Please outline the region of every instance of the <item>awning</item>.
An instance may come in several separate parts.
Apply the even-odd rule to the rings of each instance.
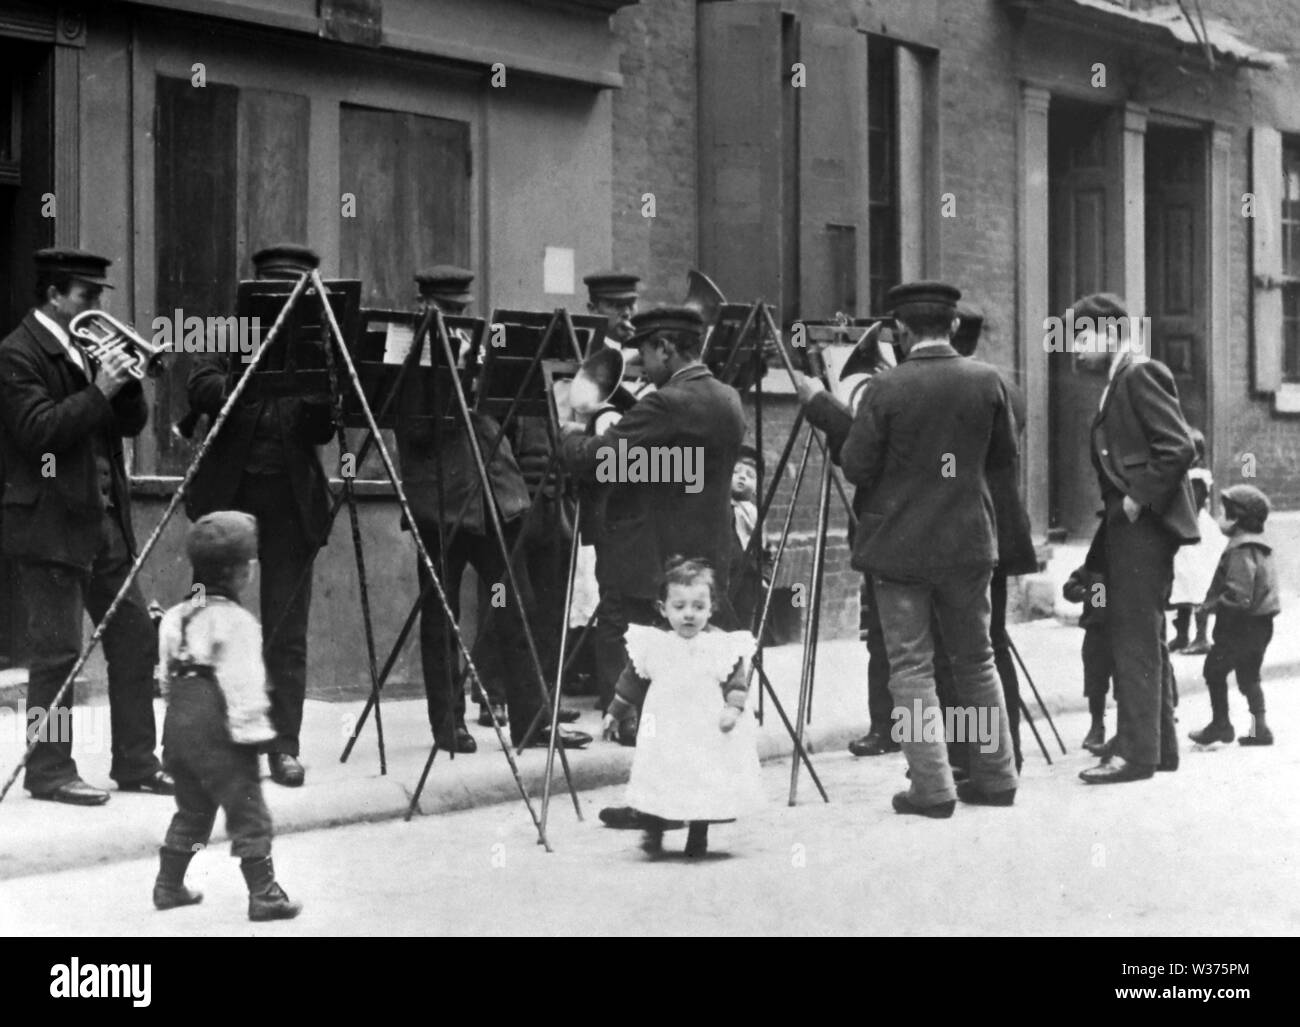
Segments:
[[[1186,0],[1182,8],[1176,3],[1164,3],[1138,9],[1118,0],[1008,0],[1009,6],[1100,28],[1117,29],[1135,38],[1188,50],[1204,55],[1207,47],[1216,59],[1251,68],[1273,69],[1285,66],[1287,61],[1283,55],[1256,47],[1242,40],[1228,23],[1220,19],[1206,16],[1203,25],[1193,0]]]

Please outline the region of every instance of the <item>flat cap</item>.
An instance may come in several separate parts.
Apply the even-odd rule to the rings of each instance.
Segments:
[[[679,332],[701,334],[705,325],[702,316],[698,310],[688,307],[664,307],[655,308],[638,314],[632,319],[633,331],[632,342],[638,343],[660,332]]]
[[[1236,508],[1240,513],[1243,520],[1252,522],[1261,527],[1266,520],[1271,509],[1271,505],[1266,495],[1259,488],[1246,484],[1237,484],[1226,489],[1220,494],[1223,502]]]
[[[280,243],[258,250],[252,258],[256,274],[262,277],[295,277],[319,267],[320,261],[319,255],[315,251],[304,245],[291,243]]]
[[[186,551],[191,563],[222,564],[233,564],[257,558],[257,519],[246,513],[235,511],[215,511],[200,518],[191,525],[186,536]]]
[[[414,277],[421,296],[437,298],[453,302],[468,303],[471,298],[470,286],[475,276],[471,270],[450,265],[436,265],[417,272]]]
[[[937,281],[916,281],[901,284],[889,290],[887,297],[887,305],[894,311],[913,306],[938,306],[955,308],[962,293],[955,287],[946,283]]]
[[[74,248],[55,247],[42,249],[35,252],[34,259],[38,272],[53,274],[66,274],[88,283],[112,289],[106,276],[107,269],[111,261],[107,258]]]
[[[596,272],[583,277],[583,282],[587,287],[590,299],[594,301],[599,299],[616,300],[634,300],[638,298],[638,284],[641,278],[635,274],[610,269]]]

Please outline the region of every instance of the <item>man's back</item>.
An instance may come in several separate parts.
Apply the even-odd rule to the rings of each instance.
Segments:
[[[961,357],[947,344],[914,350],[903,364],[876,377],[867,391],[841,455],[845,472],[854,483],[869,491],[855,544],[854,566],[871,573],[905,575],[968,566],[992,566],[997,556],[996,521],[986,473],[1015,464],[1016,448],[1004,387],[996,368]]]

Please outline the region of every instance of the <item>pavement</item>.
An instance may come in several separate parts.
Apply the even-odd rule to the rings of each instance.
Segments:
[[[373,719],[346,764],[338,759],[363,703],[307,701],[301,745],[308,782],[299,790],[264,782],[278,835],[406,816],[431,743],[423,700],[394,699],[381,704],[388,772],[381,773]],[[0,805],[0,880],[138,858],[155,852],[173,810],[170,798],[114,792],[108,805],[94,808],[71,807],[34,800],[21,789],[21,778]],[[848,741],[866,731],[865,648],[855,640],[834,640],[819,645],[811,713],[805,736],[815,767],[821,754],[841,754]],[[420,799],[418,814],[440,814],[520,801],[516,785],[493,731],[470,724],[480,751],[451,759],[439,753]],[[1012,638],[1052,718],[1085,709],[1079,651],[1083,633],[1069,621],[1053,617],[1011,626]],[[587,750],[567,752],[574,787],[579,793],[626,782],[634,750],[599,739],[599,720],[590,698],[565,699],[582,713],[577,727],[597,737]],[[84,779],[109,788],[108,706],[94,702],[76,709],[74,752]],[[1286,596],[1263,668],[1266,681],[1300,676],[1300,596]],[[1182,733],[1209,717],[1200,673],[1202,658],[1173,657],[1182,700]],[[801,655],[798,645],[766,649],[765,662],[779,700],[788,711],[795,708]],[[22,755],[24,718],[21,704],[0,707],[0,772],[6,776]],[[764,761],[789,760],[793,742],[767,699],[759,749]],[[545,750],[527,750],[518,760],[527,793],[537,802],[544,784]],[[1021,686],[1052,759],[1061,752],[1030,689]],[[1044,761],[1027,726],[1021,736],[1027,763]],[[552,809],[569,802],[557,758]],[[1061,731],[1064,745],[1074,755],[1083,731]],[[801,769],[800,794],[815,795],[813,784]]]
[[[804,777],[796,806],[788,807],[789,766],[769,762],[762,773],[768,805],[751,816],[710,828],[707,858],[684,858],[684,831],[669,832],[658,858],[641,852],[638,832],[607,830],[597,820],[598,809],[623,800],[618,784],[580,793],[581,821],[568,804],[554,806],[548,819],[549,854],[539,846],[530,820],[518,803],[500,803],[449,814],[280,835],[274,840],[277,878],[305,911],[292,922],[251,924],[238,864],[222,845],[196,855],[185,882],[205,894],[202,904],[159,914],[149,903],[157,856],[0,881],[0,936],[178,937],[675,936],[1079,936],[1092,937],[1295,936],[1300,930],[1300,896],[1295,887],[1295,839],[1300,836],[1300,805],[1291,800],[1300,784],[1300,689],[1275,686],[1268,698],[1279,742],[1270,749],[1184,744],[1180,770],[1123,786],[1090,787],[1075,776],[1094,761],[1076,748],[1050,765],[1037,756],[1027,760],[1013,808],[961,805],[947,821],[895,815],[890,795],[905,785],[902,754],[858,760],[839,750],[814,757],[831,800],[824,804]],[[1109,973],[1081,977],[1066,970],[1043,977],[1066,1004],[1112,995],[1113,985],[1172,983],[1119,977],[1119,963],[1161,962],[1128,944],[1116,949]],[[1250,986],[1254,995],[1285,984],[1255,965],[1251,974],[1213,983]],[[1086,731],[1086,713],[1062,713],[1058,725],[1071,743]],[[1204,699],[1189,701],[1179,733],[1200,721]],[[1218,944],[1206,958],[1245,960],[1240,948]]]

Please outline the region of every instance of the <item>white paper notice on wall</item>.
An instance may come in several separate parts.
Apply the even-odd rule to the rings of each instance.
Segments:
[[[571,248],[547,246],[544,252],[543,270],[544,282],[544,293],[548,295],[562,295],[569,296],[575,294],[575,251]]]

